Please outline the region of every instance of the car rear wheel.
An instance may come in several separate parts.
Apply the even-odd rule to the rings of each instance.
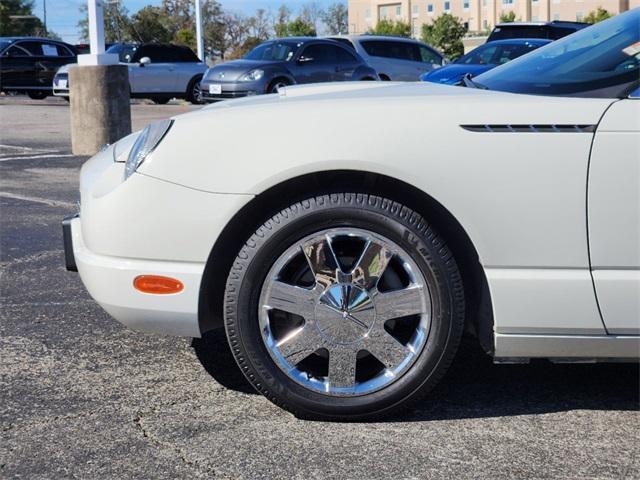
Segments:
[[[416,213],[398,203],[370,195],[344,193],[315,197],[292,205],[274,216],[256,231],[238,254],[228,278],[225,295],[225,326],[231,349],[240,368],[255,388],[276,404],[303,418],[326,419],[374,419],[411,406],[432,388],[446,371],[456,352],[464,324],[464,296],[461,278],[453,256],[437,233]]]
[[[43,91],[30,91],[26,93],[29,97],[30,98],[36,100],[40,100],[45,99],[48,95],[48,93]]]

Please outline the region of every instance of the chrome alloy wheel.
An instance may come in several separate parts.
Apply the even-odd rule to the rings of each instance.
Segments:
[[[431,300],[425,278],[407,252],[390,240],[376,233],[356,228],[341,228],[321,231],[305,238],[288,248],[277,260],[267,275],[259,300],[259,320],[262,337],[271,357],[285,374],[304,387],[333,396],[349,396],[369,394],[386,386],[401,377],[414,362],[424,347],[429,331],[431,312]]]

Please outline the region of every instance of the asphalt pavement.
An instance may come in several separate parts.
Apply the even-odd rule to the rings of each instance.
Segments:
[[[404,416],[379,423],[324,423],[297,420],[252,391],[235,365],[219,331],[197,340],[143,334],[124,328],[100,309],[86,293],[77,274],[64,271],[60,219],[76,210],[79,167],[87,159],[70,154],[68,106],[61,100],[31,101],[22,97],[0,98],[0,428],[0,478],[100,478],[361,479],[526,479],[640,479],[640,392],[638,364],[588,364],[556,365],[540,360],[527,365],[496,365],[471,342],[464,342],[457,360],[440,385],[418,409]],[[165,106],[138,103],[132,107],[135,128],[149,121],[197,108],[180,102]]]

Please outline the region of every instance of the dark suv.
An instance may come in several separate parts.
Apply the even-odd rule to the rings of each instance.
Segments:
[[[74,46],[61,42],[48,39],[28,37],[0,37],[0,91],[7,92],[27,93],[32,99],[42,99],[52,94],[52,80],[58,68],[69,63],[76,62],[77,52]]]
[[[563,21],[552,21],[550,22],[515,22],[501,23],[496,25],[487,39],[487,43],[496,40],[500,40],[518,38],[536,38],[556,40],[589,26],[590,24],[581,22]]]

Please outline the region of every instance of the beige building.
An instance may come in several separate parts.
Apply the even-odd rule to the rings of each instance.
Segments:
[[[501,15],[513,11],[517,21],[550,21],[554,20],[581,21],[588,13],[601,7],[614,14],[620,13],[629,9],[640,6],[640,0],[394,0],[348,0],[349,33],[364,33],[381,19],[398,20],[412,24],[413,37],[419,37],[422,24],[430,22],[443,13],[450,13],[468,24],[469,32],[479,32],[491,29],[499,20]]]

